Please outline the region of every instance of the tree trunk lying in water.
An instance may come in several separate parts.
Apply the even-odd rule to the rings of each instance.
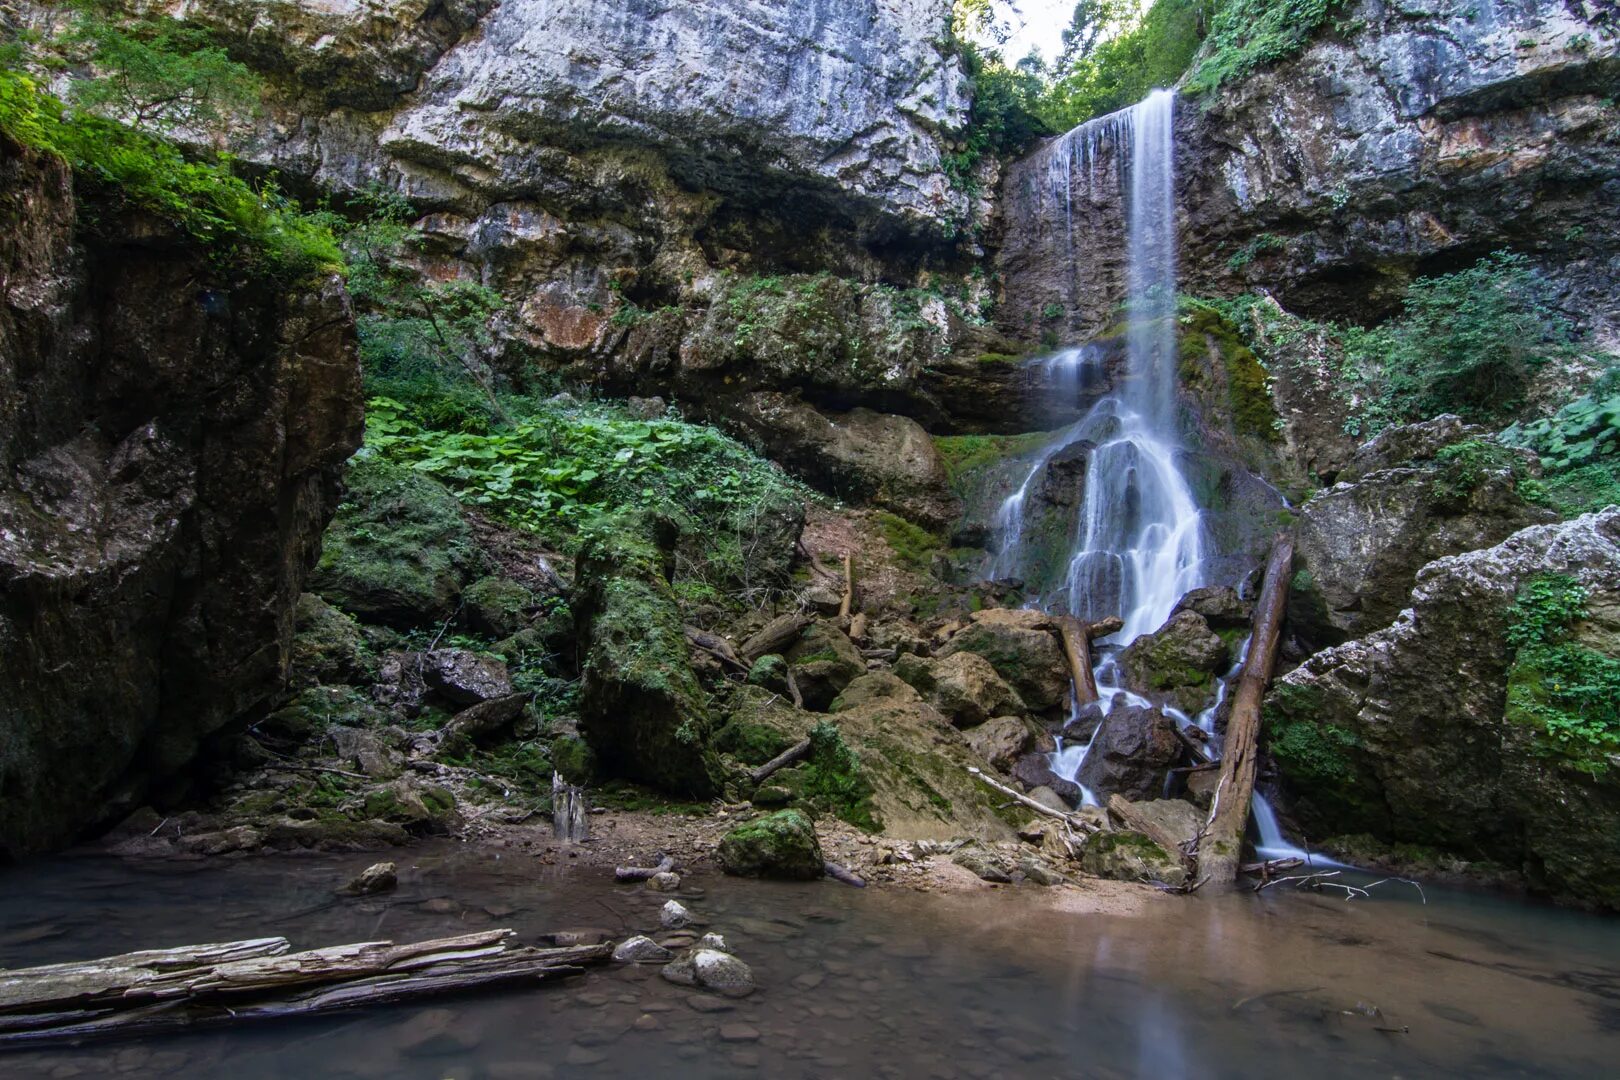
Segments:
[[[1071,616],[1063,616],[1058,623],[1060,640],[1070,669],[1076,704],[1082,706],[1099,701],[1100,695],[1094,673],[1090,651],[1090,641],[1119,631],[1123,626],[1122,620],[1114,616],[1097,622],[1088,623]]]
[[[47,1041],[129,1036],[213,1027],[262,1019],[311,1015],[368,1005],[387,1004],[511,983],[528,983],[581,972],[581,965],[607,962],[613,944],[548,949],[507,947],[508,928],[402,945],[387,941],[350,944],[288,954],[286,938],[275,938],[130,954],[93,961],[0,972],[0,1046]]]
[[[1270,555],[1259,600],[1255,609],[1251,644],[1233,702],[1222,751],[1221,772],[1208,822],[1198,849],[1198,878],[1218,887],[1235,883],[1255,780],[1261,703],[1275,666],[1293,559],[1293,537],[1286,533],[1277,537]]]

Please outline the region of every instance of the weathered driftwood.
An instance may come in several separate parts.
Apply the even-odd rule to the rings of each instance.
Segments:
[[[1198,875],[1218,887],[1231,885],[1236,879],[1255,780],[1261,703],[1275,666],[1293,559],[1293,539],[1286,532],[1276,539],[1268,563],[1260,596],[1255,611],[1250,648],[1233,701],[1222,751],[1222,768],[1215,801],[1198,852]]]
[[[782,652],[799,638],[804,630],[814,621],[811,616],[799,613],[793,613],[776,617],[757,632],[744,641],[738,652],[741,659],[751,664],[762,656]]]
[[[1097,702],[1100,696],[1091,661],[1089,641],[1086,631],[1086,625],[1072,616],[1063,616],[1058,623],[1060,638],[1070,671],[1076,705],[1082,706]]]
[[[847,634],[858,646],[865,638],[869,628],[869,616],[863,612],[852,616]]]
[[[0,1015],[22,1012],[43,1012],[58,1008],[73,1009],[93,1001],[116,996],[132,985],[179,971],[193,971],[225,963],[284,954],[291,948],[285,937],[270,937],[240,941],[136,952],[113,957],[14,970],[0,970]]]
[[[566,843],[581,842],[589,838],[588,801],[582,788],[567,783],[560,775],[554,771],[552,788],[551,813],[555,838]]]
[[[386,942],[341,947],[285,957],[339,954],[336,966],[326,968],[319,984],[308,970],[297,983],[277,979],[263,984],[232,984],[228,991],[204,982],[194,992],[157,999],[142,995],[128,995],[76,1011],[37,1012],[0,1017],[0,1047],[24,1043],[132,1036],[209,1028],[264,1019],[313,1015],[357,1007],[389,1004],[510,984],[528,984],[581,971],[581,964],[606,962],[611,956],[612,943],[556,949],[480,949],[452,943],[511,932],[495,932],[398,947]],[[412,954],[385,970],[355,975],[352,958],[363,953],[371,958],[390,954]],[[435,953],[430,946],[447,946]]]
[[[615,869],[615,880],[622,883],[640,882],[645,881],[660,873],[671,872],[675,869],[675,861],[673,857],[663,852],[658,852],[659,859],[655,865],[647,867],[635,867],[631,866],[619,867]]]
[[[800,760],[809,754],[812,742],[807,738],[795,744],[772,759],[750,772],[750,780],[756,786],[781,769]]]

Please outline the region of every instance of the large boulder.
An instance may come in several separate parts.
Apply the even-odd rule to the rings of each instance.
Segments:
[[[1555,519],[1552,511],[1529,504],[1518,490],[1519,476],[1536,467],[1533,456],[1477,440],[1479,433],[1455,417],[1445,416],[1423,423],[1390,429],[1363,447],[1340,473],[1341,482],[1312,498],[1299,512],[1296,530],[1296,574],[1289,602],[1290,629],[1309,644],[1334,644],[1388,625],[1406,604],[1419,568],[1438,558],[1494,545],[1521,528]],[[1446,450],[1466,442],[1485,457],[1481,463],[1447,456]]]
[[[470,578],[475,559],[470,530],[453,495],[438,482],[414,470],[373,457],[361,457],[348,471],[346,495],[325,538],[321,557],[310,580],[311,589],[342,610],[361,619],[406,629],[444,622],[455,613],[462,588]]]
[[[1227,642],[1211,629],[1203,616],[1192,610],[1183,609],[1174,613],[1158,631],[1140,636],[1121,652],[1118,660],[1128,688],[1162,705],[1171,705],[1190,715],[1198,713],[1213,698],[1217,679],[1231,664],[1231,653]]]
[[[999,675],[1014,688],[1028,708],[1043,712],[1061,707],[1068,699],[1071,687],[1068,670],[1051,618],[1038,611],[1019,609],[987,609],[972,614],[970,624],[954,635],[937,654],[943,659],[962,652],[974,653],[989,661]]]
[[[1187,871],[1182,861],[1142,834],[1128,831],[1099,832],[1088,840],[1081,861],[1082,869],[1094,876],[1116,880],[1140,882],[1158,882],[1176,888],[1186,883]]]
[[[574,611],[582,652],[580,710],[580,730],[603,767],[610,772],[688,797],[709,797],[721,789],[719,762],[710,744],[712,722],[707,698],[692,671],[682,618],[666,574],[674,538],[666,523],[629,515],[603,521],[587,535],[576,560]]]
[[[56,848],[129,812],[182,773],[203,743],[260,713],[283,684],[297,601],[337,499],[342,466],[360,442],[362,401],[352,320],[338,279],[290,282],[237,266],[223,247],[199,243],[117,201],[83,205],[66,166],[0,140],[0,534],[0,853]]]
[[[1496,862],[1550,893],[1601,906],[1620,909],[1620,776],[1615,768],[1615,719],[1591,711],[1610,708],[1595,685],[1585,689],[1579,705],[1559,704],[1558,674],[1543,672],[1518,643],[1549,620],[1514,609],[1519,600],[1572,583],[1585,593],[1586,619],[1551,629],[1601,657],[1620,658],[1620,509],[1612,508],[1567,522],[1525,529],[1492,548],[1437,560],[1421,570],[1407,609],[1387,628],[1318,653],[1276,683],[1264,702],[1264,739],[1282,774],[1294,815],[1307,834],[1319,838],[1355,834]]]
[[[819,621],[810,625],[784,653],[807,709],[826,711],[852,681],[866,672],[865,662],[859,650],[845,633],[829,622]]]
[[[933,440],[920,424],[906,417],[859,408],[843,413],[824,413],[790,395],[775,391],[758,391],[726,402],[715,418],[758,449],[817,488],[841,498],[889,510],[928,529],[941,530],[955,521],[961,509]]]
[[[824,875],[824,861],[813,823],[798,809],[785,809],[740,825],[721,838],[717,854],[723,870],[731,875],[799,880],[816,880]]]
[[[899,657],[893,673],[916,689],[922,696],[960,727],[972,728],[996,716],[1023,713],[1026,707],[1017,692],[1002,679],[988,660],[972,652],[959,652],[931,661],[910,655]]]
[[[1176,733],[1176,721],[1159,711],[1132,705],[1116,705],[1105,717],[1094,738],[1078,778],[1079,782],[1101,799],[1114,792],[1134,801],[1162,797],[1169,772],[1182,755],[1182,745]]]

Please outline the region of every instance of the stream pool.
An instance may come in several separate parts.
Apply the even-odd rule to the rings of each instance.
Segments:
[[[1505,898],[1429,887],[1426,905],[1412,886],[1390,882],[1362,901],[1274,888],[1259,896],[1147,897],[1131,915],[1054,911],[1048,893],[1028,887],[952,895],[854,889],[831,882],[779,885],[695,875],[679,897],[753,967],[761,990],[737,1003],[666,984],[653,968],[606,968],[534,990],[194,1035],[0,1054],[0,1077],[454,1078],[587,1077],[1228,1077],[1266,1075],[1329,1077],[1613,1076],[1620,1043],[1620,925],[1613,920]],[[509,925],[524,939],[567,927],[600,927],[617,935],[655,929],[663,895],[612,884],[598,868],[541,866],[521,853],[444,844],[399,854],[401,888],[382,898],[334,901],[330,890],[373,860],[366,855],[268,856],[192,863],[67,856],[0,870],[0,967],[19,967],[163,946],[280,934],[300,948],[382,938],[406,940]]]

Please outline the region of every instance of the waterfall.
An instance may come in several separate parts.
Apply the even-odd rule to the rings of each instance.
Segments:
[[[1203,582],[1205,537],[1199,509],[1177,462],[1176,388],[1178,337],[1175,315],[1176,241],[1174,194],[1173,91],[1156,91],[1138,105],[1076,127],[1054,146],[1047,172],[1054,206],[1062,206],[1072,246],[1073,191],[1111,184],[1125,203],[1127,243],[1126,362],[1121,383],[1082,419],[1059,435],[1037,458],[1019,489],[1002,504],[996,517],[1000,546],[991,573],[1004,577],[1019,571],[1027,491],[1057,453],[1080,442],[1089,445],[1077,538],[1062,587],[1041,599],[1043,604],[1091,621],[1118,614],[1125,626],[1103,644],[1118,647],[1163,625],[1178,598]],[[1120,687],[1117,666],[1106,656],[1096,669],[1105,709],[1122,700],[1146,704]],[[1061,777],[1076,778],[1089,746],[1060,746],[1052,766]],[[1089,351],[1071,348],[1045,361],[1052,371],[1075,373],[1096,359]]]

